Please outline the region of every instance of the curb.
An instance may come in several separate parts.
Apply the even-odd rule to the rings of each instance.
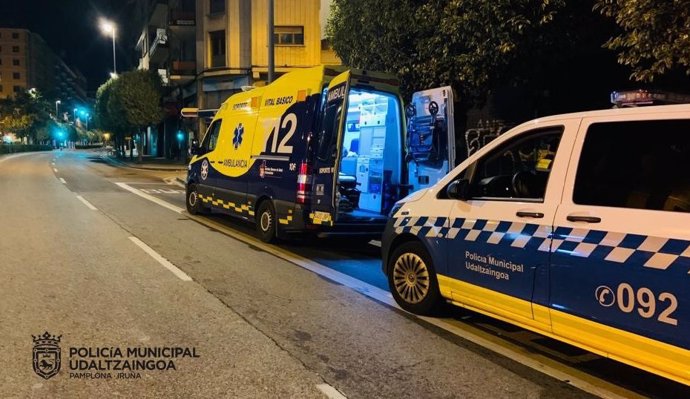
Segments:
[[[179,177],[174,178],[176,179],[176,181],[184,185],[186,184],[185,180],[184,180]]]
[[[165,171],[170,172],[178,172],[187,171],[187,166],[182,166],[179,168],[168,168],[146,167],[138,166],[129,164],[106,155],[105,159],[109,162],[118,166],[141,170]]]

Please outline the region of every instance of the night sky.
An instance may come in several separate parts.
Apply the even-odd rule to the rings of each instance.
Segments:
[[[132,6],[130,1],[124,0],[0,0],[0,26],[7,27],[25,28],[41,35],[54,52],[61,56],[70,67],[74,67],[87,77],[88,91],[93,94],[100,84],[107,80],[112,69],[112,39],[102,34],[97,23],[101,15],[117,22],[119,27],[123,27],[122,22],[128,22],[127,8]],[[118,72],[133,68],[131,54],[135,43],[130,43],[130,39],[116,41]]]

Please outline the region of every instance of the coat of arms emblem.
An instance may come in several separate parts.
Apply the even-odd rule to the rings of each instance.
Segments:
[[[52,335],[46,331],[46,332],[37,336],[32,335],[33,341],[33,368],[36,374],[45,379],[49,379],[59,372],[61,363],[61,350],[59,344],[61,335],[58,336]]]

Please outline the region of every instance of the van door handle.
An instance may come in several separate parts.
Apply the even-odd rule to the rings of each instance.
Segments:
[[[534,212],[518,211],[516,214],[516,216],[520,217],[531,218],[543,218],[544,216],[544,214],[539,212]]]
[[[568,215],[567,218],[568,221],[575,222],[597,223],[601,222],[601,218],[599,217],[590,216],[586,216]]]

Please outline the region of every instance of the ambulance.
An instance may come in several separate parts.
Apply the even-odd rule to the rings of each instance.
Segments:
[[[430,186],[443,177],[454,163],[453,98],[449,87],[415,93],[411,105],[404,109],[395,78],[386,74],[335,66],[316,66],[287,73],[269,85],[253,88],[230,96],[216,112],[201,143],[193,144],[186,185],[186,207],[191,214],[213,211],[225,213],[254,223],[259,237],[266,242],[293,234],[312,233],[320,237],[338,235],[381,236],[393,204],[410,192]]]

